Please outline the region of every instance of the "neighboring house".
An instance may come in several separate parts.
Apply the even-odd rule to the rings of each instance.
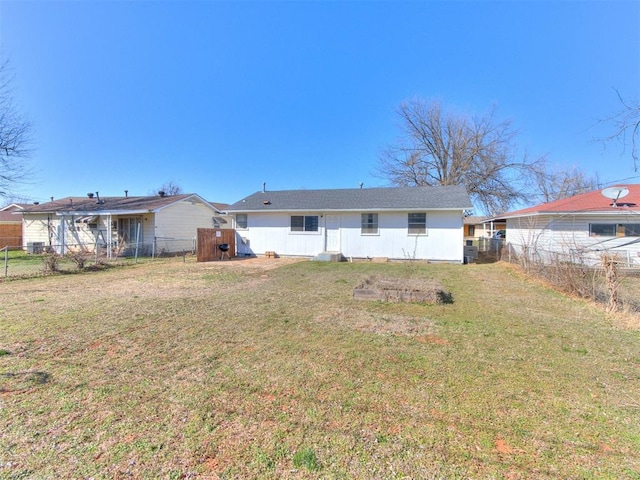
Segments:
[[[506,228],[506,223],[504,220],[500,221],[495,221],[483,216],[469,216],[464,218],[464,235],[465,241],[470,241],[474,242],[478,240],[493,238],[500,238]]]
[[[2,208],[0,208],[0,248],[8,247],[11,248],[18,248],[22,246],[22,211],[26,205],[13,203]]]
[[[97,247],[106,249],[107,255],[129,255],[135,252],[145,255],[194,250],[197,228],[214,228],[222,214],[216,207],[196,194],[184,194],[165,196],[143,196],[105,197],[89,194],[85,197],[71,197],[26,207],[23,211],[23,246],[28,252],[35,253],[45,249],[63,253],[75,249],[93,250]]]
[[[271,251],[279,255],[313,257],[326,251],[354,258],[424,259],[436,261],[463,262],[463,223],[464,211],[473,208],[464,186],[442,187],[428,187],[263,191],[257,192],[231,205],[227,211],[233,215],[237,238],[237,253],[241,255],[264,254]]]
[[[600,262],[600,258],[603,253],[615,254],[624,262],[630,265],[640,266],[640,185],[628,185],[599,190],[567,198],[508,213],[495,217],[492,221],[506,221],[506,242],[516,254],[525,254],[533,260],[583,262],[594,265]]]
[[[219,228],[230,229],[232,220],[229,216],[223,213],[221,213],[213,217],[214,228]],[[220,212],[225,212],[229,206],[229,204],[216,202],[208,202],[213,206]]]
[[[481,224],[485,217],[473,216],[468,216],[463,218],[464,230],[464,238],[465,242],[474,241],[484,236],[484,224]]]

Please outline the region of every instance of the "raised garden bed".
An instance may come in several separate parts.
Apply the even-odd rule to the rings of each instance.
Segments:
[[[353,298],[359,300],[373,300],[397,303],[422,303],[439,304],[452,303],[452,297],[450,293],[446,291],[441,283],[435,280],[410,278],[392,279],[383,279],[375,277],[369,277],[353,290]]]

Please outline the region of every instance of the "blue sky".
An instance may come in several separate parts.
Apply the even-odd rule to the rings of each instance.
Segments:
[[[212,201],[232,203],[266,185],[268,189],[356,188],[361,181],[366,186],[384,186],[386,181],[373,175],[380,151],[398,136],[396,107],[413,96],[440,100],[444,106],[466,114],[486,114],[494,106],[498,120],[511,120],[519,132],[518,147],[532,156],[547,155],[550,164],[580,168],[606,182],[640,183],[629,152],[618,144],[593,141],[610,133],[610,126],[598,123],[621,108],[614,89],[630,100],[640,98],[640,1],[447,1],[248,2],[198,1],[1,1],[0,6],[0,47],[13,66],[16,104],[35,124],[34,182],[20,189],[23,195],[38,201],[99,191],[101,195],[145,195],[169,180]]]

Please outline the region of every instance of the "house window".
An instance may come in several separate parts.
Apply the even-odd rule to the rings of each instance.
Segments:
[[[242,214],[238,213],[240,214],[236,214],[236,228],[239,229],[247,229],[248,227],[248,214]]]
[[[624,224],[625,231],[625,235],[623,236],[640,237],[640,224]]]
[[[640,224],[589,224],[589,235],[593,237],[603,236],[618,237],[640,237]]]
[[[300,232],[317,232],[319,223],[317,214],[314,216],[291,216],[291,231]]]
[[[468,236],[475,236],[475,225],[468,225]]]
[[[378,213],[365,213],[361,215],[361,234],[365,235],[366,234],[378,234]]]
[[[413,235],[426,234],[426,213],[408,213],[408,234]]]
[[[127,243],[135,243],[137,239],[142,242],[142,236],[141,219],[136,217],[125,217],[117,219],[117,231],[119,239]],[[138,230],[139,232],[139,239],[138,236]]]

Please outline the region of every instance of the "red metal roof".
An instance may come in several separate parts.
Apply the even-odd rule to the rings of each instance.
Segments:
[[[500,215],[494,218],[510,218],[515,217],[548,214],[587,213],[616,213],[622,211],[640,213],[640,184],[632,185],[617,185],[614,187],[623,187],[627,189],[629,193],[625,196],[620,198],[614,204],[614,200],[603,195],[603,189],[596,190],[583,194],[507,213]]]

